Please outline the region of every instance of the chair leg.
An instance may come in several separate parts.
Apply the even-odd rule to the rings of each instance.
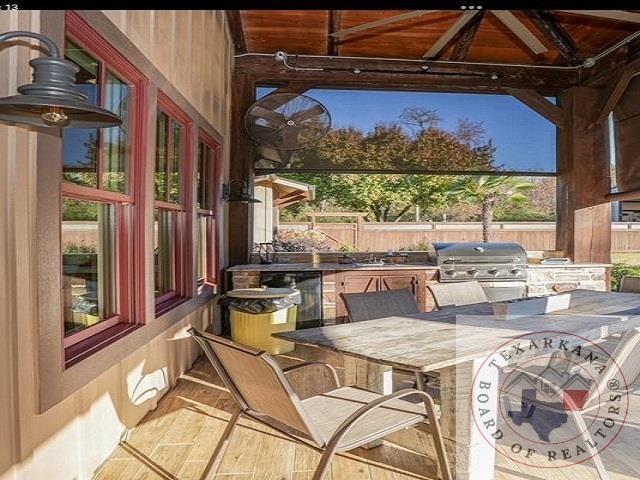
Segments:
[[[428,424],[427,428],[433,439],[441,475],[442,480],[453,480],[453,476],[451,470],[446,451],[439,422],[436,416],[434,402],[429,398],[425,398],[424,402],[427,414]]]
[[[578,429],[581,431],[581,435],[587,444],[587,448],[592,455],[592,459],[595,465],[599,480],[611,480],[601,458],[599,452],[589,445],[593,445],[593,440],[589,432],[582,416],[579,412],[571,412]]]
[[[332,460],[336,452],[336,447],[330,447],[326,450],[325,450],[311,480],[323,480],[330,466]]]
[[[238,422],[241,412],[242,411],[237,411],[231,418],[226,427],[206,468],[201,480],[213,480],[215,476],[230,442],[230,438],[233,431]]]

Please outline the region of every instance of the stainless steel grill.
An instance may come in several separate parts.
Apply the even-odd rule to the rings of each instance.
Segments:
[[[525,281],[527,276],[527,258],[525,250],[518,243],[433,243],[437,264],[440,268],[440,282],[457,282],[473,280],[488,282],[502,282]]]

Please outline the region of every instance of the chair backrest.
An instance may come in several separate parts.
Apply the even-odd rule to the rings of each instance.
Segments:
[[[630,276],[623,276],[620,281],[619,290],[620,292],[631,293],[640,293],[640,277]]]
[[[477,281],[468,281],[470,282],[452,283],[444,283],[427,285],[432,294],[438,308],[442,308],[448,306],[458,306],[483,303],[487,303],[489,301],[483,288]]]
[[[592,384],[584,401],[584,407],[587,407],[595,401],[601,398],[608,398],[608,392],[619,391],[624,395],[628,394],[627,390],[631,390],[632,386],[640,376],[640,329],[633,329],[623,334],[617,346],[609,358],[607,358],[605,366],[601,373]],[[605,358],[604,352],[600,357]],[[594,355],[598,355],[597,350]]]
[[[345,293],[341,294],[347,310],[350,321],[354,322],[396,316],[420,313],[420,311],[413,293],[408,289],[401,289],[364,293]]]
[[[276,429],[307,438],[319,444],[323,441],[314,426],[310,421],[297,395],[293,390],[281,369],[267,353],[247,346],[237,344],[229,340],[192,328],[188,331],[198,342],[243,412],[262,421]]]

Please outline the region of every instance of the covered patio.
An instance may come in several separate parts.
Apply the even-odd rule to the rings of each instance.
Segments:
[[[639,232],[629,211],[640,196],[638,159],[640,120],[640,10],[497,10],[466,6],[447,10],[13,10],[0,15],[0,200],[0,350],[0,434],[0,480],[143,480],[329,480],[566,480],[632,480],[640,477],[636,444],[640,436],[640,276],[633,265],[612,265],[612,229],[630,246]],[[544,226],[521,213],[545,202]],[[626,202],[628,225],[612,225],[612,212],[625,209],[616,202]],[[540,248],[523,247],[524,231]]]

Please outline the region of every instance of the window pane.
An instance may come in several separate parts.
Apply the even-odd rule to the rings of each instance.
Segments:
[[[197,208],[207,208],[206,195],[207,197],[206,189],[207,185],[206,181],[207,163],[207,154],[208,146],[202,142],[199,142],[198,147],[198,158],[197,181]]]
[[[184,129],[180,123],[172,121],[172,151],[170,171],[169,202],[174,203],[181,203],[180,179],[182,160],[183,145],[184,145],[183,139]]]
[[[166,202],[167,196],[168,153],[169,131],[169,118],[164,112],[159,112],[157,119],[157,135],[155,179],[155,198],[159,200],[165,200]]]
[[[67,181],[86,186],[97,187],[99,129],[79,129],[69,128],[63,130],[63,178]],[[76,87],[87,96],[90,103],[98,105],[100,100],[99,78],[100,62],[73,42],[67,40],[65,46],[66,58],[74,62],[80,69],[76,76]]]
[[[90,326],[112,317],[117,314],[117,280],[118,276],[117,255],[116,205],[66,198],[63,200],[62,223],[63,294],[65,336],[78,332]]]
[[[105,101],[104,107],[120,116],[123,121],[122,125],[102,130],[103,138],[103,188],[110,191],[126,193],[128,189],[127,180],[127,166],[130,152],[127,133],[129,126],[129,107],[131,99],[130,92],[130,87],[111,72],[107,72],[106,79]]]
[[[197,251],[196,278],[200,281],[206,277],[207,267],[206,268],[207,260],[207,253],[209,248],[207,240],[207,229],[208,220],[207,216],[199,215],[198,218]]]
[[[155,213],[154,236],[154,257],[155,285],[154,292],[156,297],[158,297],[176,290],[176,235],[177,231],[176,224],[176,213],[168,210],[164,210],[156,209]]]

